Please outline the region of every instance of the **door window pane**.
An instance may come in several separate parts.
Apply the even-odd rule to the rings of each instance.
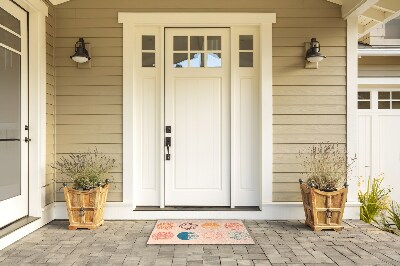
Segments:
[[[173,56],[173,67],[176,68],[184,68],[188,67],[188,54],[186,53],[174,53]]]
[[[186,36],[174,36],[173,44],[174,50],[175,51],[187,51],[188,49],[188,37]]]
[[[208,36],[207,39],[207,50],[221,50],[221,36]]]
[[[253,35],[240,35],[239,38],[239,50],[253,50]]]
[[[222,62],[221,53],[208,53],[207,56],[207,67],[213,68],[217,68],[222,66]]]
[[[378,92],[378,99],[390,99],[390,92]]]
[[[379,101],[378,104],[378,109],[390,109],[390,101]]]
[[[149,53],[143,52],[142,55],[142,67],[155,67],[155,53]]]
[[[368,101],[359,101],[358,104],[358,109],[370,109],[370,102]]]
[[[370,92],[358,92],[358,99],[361,100],[365,100],[370,99]]]
[[[197,50],[201,51],[204,50],[204,36],[191,36],[190,39],[190,50]]]
[[[400,99],[400,91],[393,91],[392,94],[392,99]]]
[[[240,52],[239,55],[239,66],[242,67],[253,67],[253,53],[251,52]]]
[[[190,56],[190,67],[204,67],[204,53],[191,53]]]
[[[0,176],[0,201],[14,197],[21,194],[21,171],[20,165],[21,157],[20,152],[21,148],[20,115],[20,100],[21,60],[19,55],[0,46],[0,133],[0,167],[1,171]],[[4,40],[0,38],[0,42]]]
[[[400,109],[400,101],[393,101],[392,104],[392,109]]]
[[[142,50],[155,50],[155,36],[153,35],[143,35],[142,38]]]
[[[21,51],[21,39],[15,35],[7,31],[2,28],[0,28],[0,42],[18,51]]]
[[[0,24],[15,32],[15,33],[19,34],[21,33],[20,28],[20,21],[16,18],[3,9],[1,7],[0,10]]]

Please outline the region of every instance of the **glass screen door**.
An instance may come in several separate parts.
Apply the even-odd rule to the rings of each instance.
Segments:
[[[10,1],[2,1],[0,3],[0,208],[1,212],[0,217],[0,228],[5,226],[22,217],[28,215],[28,139],[25,143],[25,137],[28,138],[28,128],[24,127],[28,125],[28,86],[27,82],[28,78],[27,45],[27,13],[19,7]]]

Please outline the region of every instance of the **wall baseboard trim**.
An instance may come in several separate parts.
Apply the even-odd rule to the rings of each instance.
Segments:
[[[53,203],[42,208],[42,217],[35,221],[30,223],[25,226],[22,227],[7,235],[0,239],[0,250],[1,250],[10,245],[21,239],[31,233],[35,231],[55,219],[55,210],[54,212],[55,204]]]
[[[301,202],[290,202],[280,203],[276,202],[264,203],[261,211],[203,211],[199,212],[187,211],[133,211],[133,205],[128,203],[122,203],[112,202],[106,204],[104,216],[104,220],[146,220],[169,219],[240,219],[263,220],[303,220],[305,219],[303,206]],[[356,202],[347,202],[344,214],[344,219],[359,219],[360,215],[360,203]],[[55,219],[68,219],[65,203],[63,202],[55,202]]]

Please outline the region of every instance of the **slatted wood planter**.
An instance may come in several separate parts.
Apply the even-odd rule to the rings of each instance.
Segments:
[[[344,188],[337,191],[330,192],[326,192],[313,188],[308,187],[307,184],[300,182],[300,187],[302,195],[303,203],[305,214],[306,219],[305,223],[314,231],[318,231],[328,229],[332,229],[340,232],[343,228],[342,223],[343,214],[345,205],[347,198],[348,189]]]
[[[104,223],[103,216],[105,203],[106,201],[109,188],[109,184],[104,185],[90,190],[78,190],[64,186],[64,192],[70,224],[68,229],[75,230],[79,228],[92,229],[96,229]]]

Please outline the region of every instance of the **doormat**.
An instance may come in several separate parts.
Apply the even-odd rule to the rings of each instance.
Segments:
[[[158,220],[148,240],[147,244],[228,244],[255,244],[254,240],[253,240],[242,221],[238,220]]]

